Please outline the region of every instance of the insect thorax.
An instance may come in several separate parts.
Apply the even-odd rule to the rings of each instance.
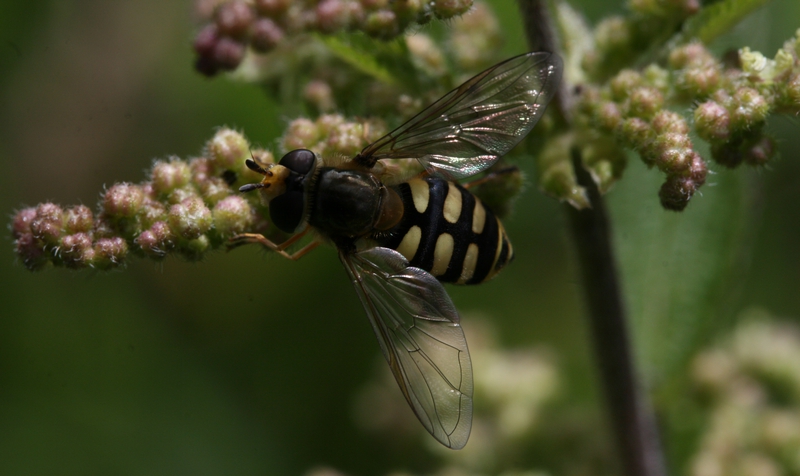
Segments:
[[[373,174],[361,171],[322,167],[319,171],[309,195],[311,205],[308,218],[309,224],[325,235],[333,237],[360,237],[372,232],[381,212],[381,190],[384,186]]]

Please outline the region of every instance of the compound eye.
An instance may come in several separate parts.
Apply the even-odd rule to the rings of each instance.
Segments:
[[[287,233],[293,233],[302,220],[304,213],[304,194],[300,191],[289,191],[272,199],[269,203],[269,212],[272,223],[281,230]]]
[[[306,175],[311,171],[316,161],[314,153],[306,149],[298,149],[289,152],[280,160],[279,164],[301,175]]]

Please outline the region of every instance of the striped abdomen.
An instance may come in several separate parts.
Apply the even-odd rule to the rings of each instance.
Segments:
[[[395,187],[404,202],[404,215],[400,223],[391,230],[376,237],[379,245],[397,250],[407,258],[411,265],[428,271],[440,281],[462,284],[476,284],[491,278],[513,258],[513,250],[502,225],[492,212],[482,204],[480,200],[457,183],[429,177],[424,179],[416,178]]]

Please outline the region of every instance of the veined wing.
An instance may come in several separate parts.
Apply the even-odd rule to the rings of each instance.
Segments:
[[[441,283],[424,270],[408,266],[408,262],[400,253],[387,248],[378,247],[350,254],[340,251],[340,257],[361,300],[385,357],[404,396],[421,423],[439,441],[449,448],[460,449],[466,444],[471,429],[473,385],[471,363],[466,342],[457,311]]]
[[[353,160],[372,165],[376,160],[413,158],[418,159],[431,174],[451,180],[467,177],[485,170],[522,140],[539,120],[558,87],[563,63],[557,55],[549,53],[528,53],[507,60],[489,68],[448,93],[401,126],[368,146]]]

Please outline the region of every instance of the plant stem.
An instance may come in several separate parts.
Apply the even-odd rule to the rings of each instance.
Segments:
[[[591,332],[610,417],[612,421],[620,458],[625,474],[629,476],[664,476],[666,472],[654,415],[650,402],[640,385],[636,371],[627,327],[626,314],[611,241],[611,227],[602,197],[588,172],[583,169],[579,151],[574,149],[572,160],[578,184],[587,190],[591,208],[580,211],[569,205],[565,205],[571,224],[590,320]],[[524,23],[527,38],[533,50],[540,49],[556,53],[560,52],[558,36],[545,0],[518,0]],[[570,123],[571,86],[565,78],[557,93],[556,101],[565,123]]]
[[[579,184],[586,188],[592,208],[580,210],[565,204],[570,219],[573,238],[580,264],[582,281],[590,319],[591,333],[610,416],[612,420],[621,461],[626,475],[634,476],[662,476],[666,474],[659,436],[652,407],[638,380],[626,322],[626,312],[622,297],[612,245],[610,224],[603,200],[589,174],[582,167],[579,154],[576,150],[573,154],[573,163]]]

